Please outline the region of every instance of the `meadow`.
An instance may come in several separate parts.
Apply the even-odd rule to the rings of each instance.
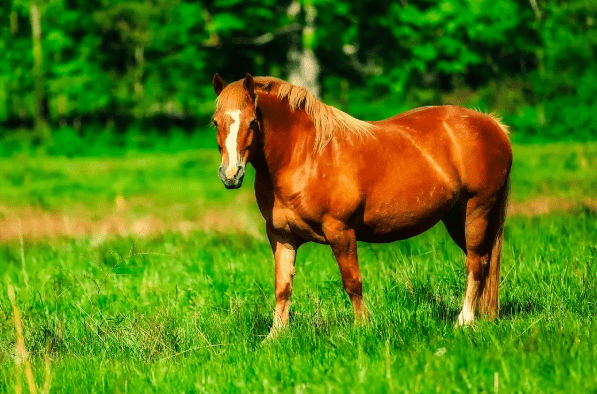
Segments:
[[[501,285],[501,319],[492,322],[478,321],[471,327],[455,328],[465,286],[464,257],[440,224],[419,237],[387,245],[361,244],[359,252],[371,322],[359,328],[352,324],[352,310],[331,252],[326,246],[308,244],[299,249],[290,326],[279,339],[263,343],[271,323],[273,306],[273,261],[252,196],[251,173],[239,191],[225,191],[216,176],[218,156],[213,150],[111,157],[72,158],[23,155],[0,159],[0,263],[0,392],[12,392],[34,381],[39,392],[314,392],[597,392],[597,211],[595,207],[597,144],[562,143],[543,145],[516,145],[512,182],[512,214],[506,223]],[[27,358],[20,357],[15,321],[22,323]],[[13,289],[20,318],[16,318],[8,289]],[[48,231],[34,231],[40,223],[50,226]],[[28,362],[33,376],[26,376]]]

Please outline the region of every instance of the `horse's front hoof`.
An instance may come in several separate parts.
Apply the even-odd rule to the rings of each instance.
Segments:
[[[371,321],[371,319],[367,310],[365,309],[357,313],[355,313],[355,318],[354,325],[358,327],[363,327],[368,325]]]
[[[286,326],[274,326],[270,329],[269,333],[264,339],[261,343],[262,346],[272,342],[280,338],[283,332],[286,331]]]
[[[455,326],[458,327],[471,326],[474,322],[474,316],[468,316],[461,312],[458,317],[458,318],[457,322]]]

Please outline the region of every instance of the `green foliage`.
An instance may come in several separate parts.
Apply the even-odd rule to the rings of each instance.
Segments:
[[[597,19],[597,7],[593,2],[582,0],[564,3],[547,2],[544,8],[536,17],[536,32],[542,45],[536,48],[537,67],[529,73],[533,94],[528,104],[506,118],[520,133],[520,141],[571,140],[586,141],[597,138],[597,121],[594,115],[597,109],[597,99],[594,93],[597,88],[597,68],[594,61],[597,50],[597,27],[594,23]]]
[[[597,111],[597,97],[594,93],[597,88],[597,68],[585,72],[581,76],[572,78],[574,82],[570,86],[574,93],[561,95],[557,94],[550,94],[546,100],[534,106],[524,106],[518,110],[516,114],[505,116],[506,123],[510,124],[516,132],[516,140],[525,142],[534,141],[534,142],[560,140],[575,141],[593,141],[597,136],[597,121],[595,115]],[[535,84],[542,86],[547,82],[538,78]]]
[[[247,73],[284,77],[289,46],[307,36],[322,67],[321,81],[325,96],[367,119],[376,118],[378,113],[395,114],[393,102],[401,101],[400,109],[426,104],[435,104],[466,90],[478,93],[467,100],[459,96],[458,103],[499,111],[512,126],[518,141],[566,140],[594,140],[597,135],[594,92],[597,88],[595,57],[597,49],[597,5],[589,0],[531,2],[474,0],[443,1],[377,1],[374,8],[366,2],[308,1],[316,12],[314,31],[301,34],[307,2],[299,2],[302,11],[292,16],[288,14],[290,2],[220,0],[212,2],[184,0],[156,0],[80,1],[40,0],[44,79],[49,119],[58,140],[68,134],[72,127],[73,146],[86,139],[86,130],[107,128],[110,133],[123,134],[127,125],[150,121],[156,118],[185,122],[184,130],[193,131],[195,122],[206,122],[213,109],[210,81],[214,72],[220,72],[229,82]],[[0,145],[17,146],[11,141],[27,136],[20,130],[31,128],[37,110],[34,83],[29,0],[10,0],[0,4],[0,105]],[[368,102],[359,98],[368,97],[377,103],[367,117]],[[508,91],[501,86],[513,80],[519,82]],[[158,127],[158,134],[167,134],[168,122]],[[42,140],[31,138],[35,146]],[[54,148],[48,151],[67,154]]]

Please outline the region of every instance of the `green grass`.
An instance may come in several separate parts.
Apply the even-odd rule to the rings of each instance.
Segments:
[[[171,154],[148,153],[106,158],[99,157],[69,158],[64,157],[17,155],[9,158],[0,158],[0,202],[8,208],[30,207],[53,212],[71,212],[75,210],[82,215],[102,215],[112,211],[117,196],[133,200],[132,204],[138,215],[151,214],[165,217],[175,216],[188,219],[193,217],[192,209],[212,207],[228,202],[249,201],[253,207],[253,172],[249,171],[243,188],[233,192],[225,190],[216,176],[219,158],[217,149],[178,152]],[[544,195],[572,198],[594,197],[597,184],[597,143],[579,144],[562,143],[546,145],[515,145],[512,175],[512,193],[514,199],[522,201]]]
[[[328,246],[304,245],[298,255],[290,327],[279,340],[261,345],[272,321],[273,293],[273,260],[261,227],[259,238],[242,233],[169,232],[153,237],[91,237],[23,240],[24,268],[18,238],[0,245],[0,392],[14,392],[18,374],[15,365],[15,328],[7,288],[14,285],[24,327],[25,341],[39,386],[44,380],[46,356],[50,356],[51,392],[414,392],[493,392],[496,384],[499,392],[597,392],[597,215],[589,208],[571,213],[507,220],[502,270],[501,319],[494,322],[480,321],[466,330],[454,328],[465,286],[464,256],[439,225],[417,238],[388,245],[359,245],[367,301],[373,317],[369,325],[354,328],[350,303],[342,288],[340,275]],[[149,215],[166,220],[197,220],[208,212],[256,212],[250,171],[241,190],[226,191],[217,178],[218,153],[214,149],[165,154],[135,154],[116,157],[74,158],[20,155],[0,159],[0,221],[37,212],[99,220],[108,215],[138,217]],[[597,143],[585,144],[515,145],[512,178],[512,200],[525,201],[544,196],[577,200],[594,199],[597,186]],[[117,208],[119,197],[127,203],[124,211]]]
[[[512,171],[512,195],[517,200],[523,201],[538,196],[556,196],[566,198],[581,198],[586,197],[595,198],[597,189],[597,143],[559,143],[555,144],[515,145],[513,149],[514,159]]]
[[[217,177],[219,157],[217,150],[179,152],[175,154],[140,154],[110,158],[74,158],[22,155],[0,160],[0,178],[6,186],[0,189],[0,201],[11,207],[28,206],[48,211],[59,212],[72,211],[74,205],[82,211],[92,210],[94,214],[103,214],[112,209],[116,197],[121,196],[126,199],[135,198],[143,202],[150,200],[151,212],[159,212],[177,203],[207,204],[230,199],[233,195],[225,191]],[[251,190],[244,190],[242,194],[250,194]]]
[[[43,356],[50,354],[53,392],[415,392],[492,392],[496,381],[500,392],[594,392],[597,388],[597,236],[597,217],[592,214],[510,219],[506,229],[501,298],[502,318],[495,322],[479,321],[473,328],[454,328],[464,289],[463,255],[439,226],[412,240],[386,245],[359,245],[367,300],[373,316],[370,325],[353,328],[351,308],[329,248],[308,244],[299,251],[290,327],[281,339],[265,345],[260,344],[271,325],[273,298],[273,263],[267,243],[245,235],[193,233],[187,237],[172,232],[153,239],[116,238],[94,247],[90,239],[24,243],[28,288],[25,284],[18,242],[0,245],[0,260],[5,261],[0,300],[0,392],[14,391],[15,369],[13,361],[14,335],[11,307],[6,292],[7,283],[14,284],[25,327],[25,337],[38,383],[44,380]]]

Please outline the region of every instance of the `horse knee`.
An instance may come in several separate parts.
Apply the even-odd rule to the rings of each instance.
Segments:
[[[352,275],[347,275],[343,277],[343,281],[345,290],[349,295],[353,295],[362,296],[362,277],[360,273]]]
[[[466,262],[466,266],[468,273],[473,275],[473,279],[476,281],[481,281],[485,276],[487,269],[489,265],[489,256],[485,255],[475,255],[469,252]]]
[[[286,284],[278,285],[276,286],[275,293],[276,300],[288,300],[290,297],[292,290],[292,285],[289,283],[284,283]]]

